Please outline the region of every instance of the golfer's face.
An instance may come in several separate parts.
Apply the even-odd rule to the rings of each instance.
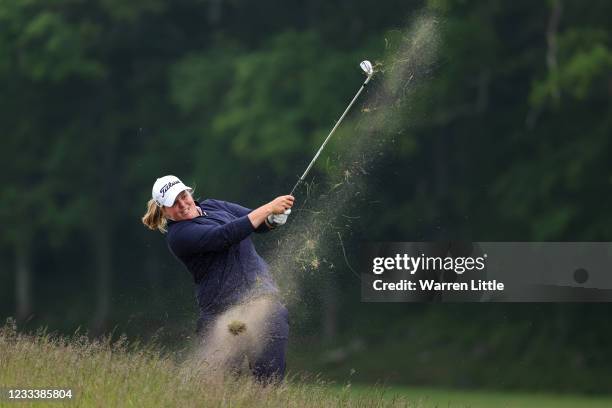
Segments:
[[[191,195],[186,191],[184,191],[179,194],[175,200],[174,204],[170,207],[164,207],[165,215],[172,220],[177,221],[187,220],[192,219],[198,216],[199,212],[197,211],[195,203]]]

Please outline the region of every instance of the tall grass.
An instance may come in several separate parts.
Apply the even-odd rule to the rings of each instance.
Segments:
[[[28,334],[18,332],[13,322],[9,321],[0,331],[0,387],[31,389],[73,389],[73,399],[65,405],[84,407],[175,407],[205,407],[214,406],[248,407],[255,406],[309,407],[335,406],[364,407],[389,406],[412,406],[407,400],[384,398],[382,388],[365,395],[353,395],[347,387],[332,386],[316,379],[290,378],[281,385],[264,387],[247,377],[232,377],[211,373],[207,368],[190,359],[180,360],[175,354],[163,353],[158,347],[129,344],[124,336],[114,341],[109,337],[93,339],[79,333],[66,337],[50,334],[44,331]],[[64,404],[53,403],[53,407]]]

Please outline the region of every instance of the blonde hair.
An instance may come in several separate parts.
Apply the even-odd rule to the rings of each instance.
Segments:
[[[161,207],[157,203],[154,199],[150,199],[147,204],[147,210],[142,219],[142,223],[147,227],[152,230],[158,230],[162,233],[167,233],[167,220],[163,214]]]

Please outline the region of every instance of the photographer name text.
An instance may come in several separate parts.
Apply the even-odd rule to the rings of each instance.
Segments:
[[[439,282],[431,279],[427,280],[411,281],[405,279],[394,282],[387,282],[380,279],[373,281],[373,288],[377,291],[465,291],[504,291],[504,283],[493,280],[486,280],[474,279],[467,282]]]

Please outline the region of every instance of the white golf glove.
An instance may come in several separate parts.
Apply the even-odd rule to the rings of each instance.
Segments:
[[[268,223],[273,227],[277,227],[285,224],[287,220],[288,216],[291,212],[291,211],[292,210],[288,209],[282,214],[270,214],[267,218]]]

